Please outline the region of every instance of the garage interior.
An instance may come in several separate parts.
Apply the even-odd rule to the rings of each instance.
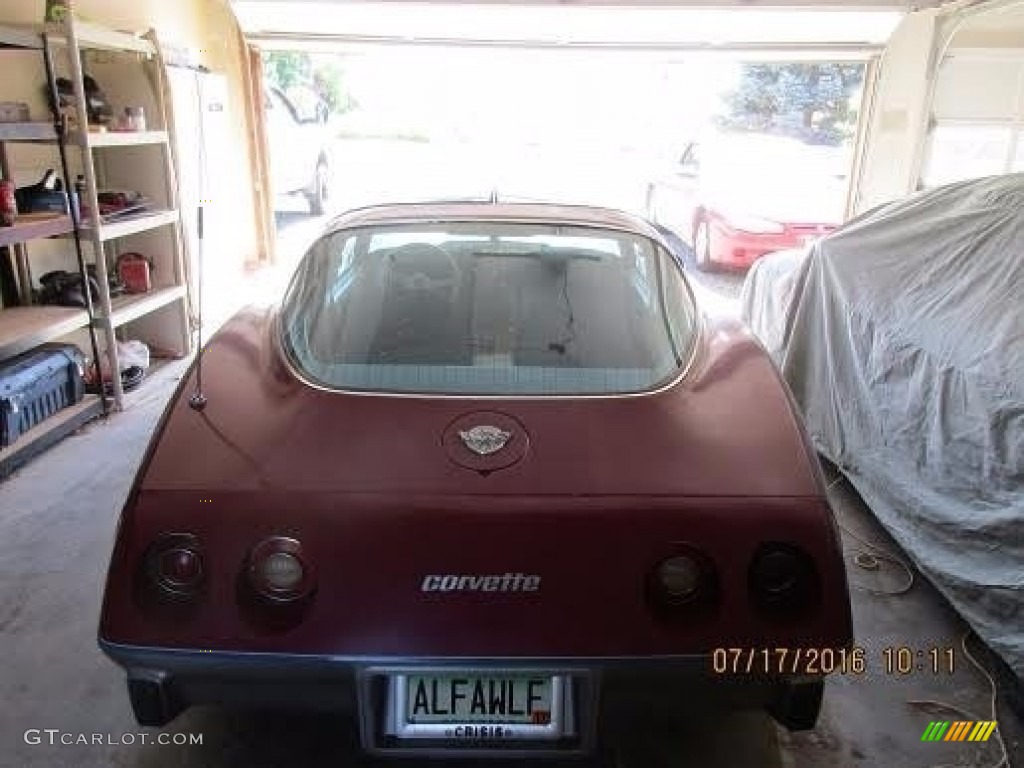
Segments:
[[[175,157],[171,172],[149,148],[129,147],[127,158],[71,160],[66,187],[81,165],[88,201],[104,183],[171,190],[162,209],[179,211],[157,230],[122,235],[131,250],[162,255],[151,267],[155,285],[117,321],[52,327],[29,337],[11,319],[11,303],[0,311],[0,347],[7,358],[43,341],[75,344],[92,359],[91,327],[112,371],[130,339],[144,339],[155,358],[141,387],[122,392],[121,380],[97,397],[88,416],[10,465],[0,485],[0,693],[8,704],[0,715],[4,764],[33,766],[90,765],[330,765],[362,763],[354,739],[331,716],[193,709],[162,730],[168,733],[203,733],[203,745],[181,746],[30,743],[28,729],[55,729],[76,734],[137,733],[120,672],[96,648],[96,621],[118,514],[164,407],[194,359],[199,322],[206,335],[247,302],[274,300],[299,256],[330,216],[350,206],[384,201],[388,190],[345,189],[345,165],[334,169],[338,191],[326,218],[275,214],[260,55],[271,50],[455,49],[496,56],[534,54],[557,68],[562,56],[714,56],[748,54],[770,61],[815,57],[865,61],[867,69],[846,196],[846,219],[917,191],[966,178],[1024,171],[1024,5],[1000,0],[914,4],[887,1],[718,3],[650,2],[634,8],[605,2],[482,4],[190,0],[178,3],[77,0],[73,13],[94,28],[140,34],[155,30],[158,76],[146,75],[137,50],[122,60],[125,38],[83,31],[87,66],[117,109],[144,100],[150,130],[169,132],[153,141]],[[876,659],[863,676],[831,676],[821,717],[814,731],[787,734],[762,713],[692,721],[669,741],[625,743],[613,758],[619,766],[1024,766],[1024,690],[1008,664],[984,645],[892,539],[837,468],[826,466],[829,494],[841,526],[858,642]],[[38,32],[48,3],[35,0],[0,6],[0,59],[4,64],[0,101],[27,102],[33,121],[48,121]],[[4,153],[4,178],[28,186],[58,162],[52,142],[13,144]],[[953,674],[914,669],[900,675],[881,668],[882,649],[955,648],[959,661]],[[973,745],[922,741],[922,730],[933,720],[998,720],[998,739]],[[33,274],[76,269],[73,251],[48,239],[28,243]],[[192,75],[214,74],[216,87],[199,108],[215,104],[217,135],[197,129]],[[719,274],[697,286],[708,301],[717,301],[723,278]],[[71,41],[57,40],[54,57],[61,64]],[[1020,613],[1007,617],[1007,632],[1021,632]],[[113,303],[96,311],[112,319],[124,304]],[[197,233],[195,209],[205,209],[204,235]]]

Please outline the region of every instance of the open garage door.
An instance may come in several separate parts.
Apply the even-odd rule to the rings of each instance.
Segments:
[[[336,144],[338,177],[346,180],[331,203],[334,207],[415,198],[490,194],[593,203],[642,212],[691,241],[697,228],[693,167],[683,168],[680,159],[694,141],[709,149],[708,134],[723,130],[794,138],[812,148],[757,172],[766,179],[789,178],[795,169],[821,168],[838,212],[815,210],[786,211],[784,220],[817,234],[841,220],[861,97],[871,83],[865,76],[867,61],[880,52],[907,9],[892,1],[824,7],[725,5],[700,8],[666,4],[632,7],[591,5],[296,2],[238,0],[232,4],[249,41],[265,54],[303,51],[302,78],[312,86],[318,75],[308,56],[345,56],[334,60],[362,115],[332,108],[330,127],[336,136],[409,137],[433,143],[432,159],[440,158],[438,147],[460,144],[453,161],[426,166],[416,145],[364,146],[347,157],[344,144]],[[289,190],[311,189],[312,161],[277,163],[300,171],[301,179],[269,186]],[[766,249],[734,245],[717,249],[743,266]],[[755,165],[768,155],[781,155],[782,141],[746,147]],[[290,71],[269,70],[268,84],[288,91],[295,79]],[[311,141],[276,141],[279,159]],[[270,134],[278,117],[289,115],[266,98]],[[430,191],[402,189],[410,179],[431,180]],[[770,247],[793,245],[805,235],[788,233]],[[363,172],[352,164],[365,162],[378,149],[384,156]],[[396,183],[383,171],[400,164],[402,183]],[[595,175],[606,181],[614,197],[599,190]],[[442,190],[433,182],[442,177],[454,182]],[[269,136],[272,177],[276,142]],[[701,194],[712,188],[701,173]],[[358,92],[370,80],[375,93]],[[391,99],[379,98],[390,85]],[[304,210],[301,198],[289,201]]]
[[[376,44],[483,46],[570,49],[616,49],[660,51],[712,50],[863,51],[882,47],[906,9],[903,2],[850,2],[826,8],[787,2],[785,8],[771,8],[772,3],[760,3],[755,11],[747,3],[723,4],[719,9],[686,8],[684,4],[637,8],[532,4],[519,5],[454,5],[416,3],[283,2],[279,0],[236,0],[232,5],[247,36],[261,45],[294,48],[298,45],[324,43],[355,45]]]
[[[955,52],[946,58],[939,71],[928,143],[928,151],[922,173],[922,185],[932,187],[969,178],[1024,171],[1024,49],[968,49]]]
[[[995,4],[958,19],[952,27],[938,65],[921,166],[919,187],[933,187],[971,178],[1024,171],[1024,46],[1024,9],[1018,4]]]

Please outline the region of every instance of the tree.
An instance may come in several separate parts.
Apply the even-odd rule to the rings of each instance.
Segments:
[[[264,54],[263,58],[265,75],[271,84],[284,91],[294,86],[307,83],[311,75],[312,65],[309,54],[303,52],[285,51],[271,51]]]
[[[726,101],[730,108],[730,116],[738,122],[748,124],[744,127],[766,128],[781,110],[775,87],[778,75],[772,65],[754,64],[746,64],[743,68],[738,89],[726,96]]]
[[[358,105],[345,86],[343,69],[335,61],[326,60],[317,63],[313,72],[313,87],[324,100],[332,113],[337,114],[342,114],[351,110]]]
[[[740,82],[736,90],[726,96],[725,101],[729,111],[722,121],[726,126],[764,129],[780,127],[780,119],[790,115],[798,117],[804,133],[821,133],[837,139],[850,130],[855,114],[850,107],[850,99],[863,82],[864,65],[855,63],[825,63],[801,62],[773,64],[746,64],[742,67]]]
[[[345,87],[343,69],[336,61],[330,58],[318,57],[314,60],[308,53],[291,51],[272,51],[264,54],[264,69],[265,75],[270,84],[287,93],[297,86],[311,87],[333,113],[342,114],[354,108],[357,104]]]

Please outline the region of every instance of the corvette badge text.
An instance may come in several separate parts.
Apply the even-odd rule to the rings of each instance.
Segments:
[[[521,573],[506,573],[490,575],[430,574],[425,576],[421,584],[421,592],[539,592],[542,578],[538,575],[525,575]]]
[[[58,729],[28,729],[24,733],[23,737],[26,744],[31,745],[65,746],[80,745],[111,746],[150,745],[165,745],[182,746],[203,744],[203,734],[185,733],[147,733],[143,732],[115,734],[109,733],[84,733],[64,732]]]

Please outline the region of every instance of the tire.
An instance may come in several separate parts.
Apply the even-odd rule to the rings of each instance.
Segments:
[[[814,728],[820,713],[824,689],[824,680],[817,680],[812,682],[788,683],[782,688],[775,702],[768,711],[776,722],[791,731],[810,730]]]
[[[310,211],[311,214],[317,216],[323,215],[326,211],[326,202],[329,196],[330,175],[327,163],[324,158],[320,158],[317,164],[313,181],[312,189],[308,196]]]
[[[700,219],[695,228],[692,242],[696,266],[699,271],[706,272],[714,271],[715,267],[711,257],[710,240],[710,228],[706,219]]]

